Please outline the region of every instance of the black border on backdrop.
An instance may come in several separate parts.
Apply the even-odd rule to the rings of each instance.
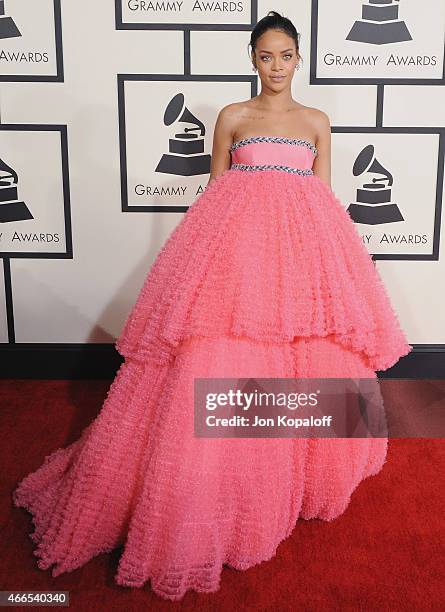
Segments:
[[[0,133],[4,131],[12,131],[29,132],[33,131],[44,132],[58,132],[60,135],[60,151],[63,201],[65,244],[65,250],[57,252],[40,252],[36,251],[20,252],[12,252],[0,251],[0,259],[21,258],[44,259],[73,259],[73,246],[71,216],[70,187],[68,155],[68,147],[67,126],[62,124],[58,125],[54,124],[10,124],[0,123]]]
[[[437,134],[439,138],[437,161],[437,167],[432,169],[436,171],[436,191],[434,217],[433,238],[432,253],[380,253],[372,254],[373,260],[421,260],[436,261],[439,259],[440,237],[443,191],[445,146],[445,128],[433,127],[408,127],[404,126],[394,127],[371,126],[361,127],[352,126],[350,127],[344,126],[336,127],[332,126],[331,133],[383,134]]]
[[[442,76],[439,78],[409,78],[405,77],[399,78],[386,78],[376,77],[372,78],[358,77],[341,77],[337,78],[333,77],[317,77],[318,45],[318,30],[319,0],[311,0],[311,30],[310,53],[310,65],[309,84],[338,85],[367,85],[371,84],[380,85],[426,85],[431,86],[445,84],[445,39],[443,43],[442,68]]]
[[[133,205],[128,202],[128,180],[127,163],[126,140],[125,117],[125,81],[136,81],[201,82],[206,83],[213,82],[250,83],[251,96],[256,95],[257,79],[256,75],[195,75],[185,74],[181,75],[161,74],[117,74],[118,101],[119,141],[121,176],[121,192],[122,212],[186,212],[191,205]]]
[[[123,21],[122,0],[115,0],[115,24],[116,30],[205,30],[227,30],[231,31],[242,30],[251,30],[257,21],[258,4],[258,0],[250,0],[250,18],[250,22],[242,23],[213,23],[209,21],[205,23],[179,22],[170,23],[158,22],[127,22]],[[249,0],[246,0],[247,5]]]
[[[64,82],[63,46],[62,35],[61,8],[60,0],[53,0],[54,16],[55,55],[56,59],[56,75],[48,75],[4,74],[0,74],[0,82]]]

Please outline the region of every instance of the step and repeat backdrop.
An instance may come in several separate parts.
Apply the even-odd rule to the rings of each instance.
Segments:
[[[442,206],[443,199],[445,110],[444,71],[445,5],[442,0],[343,0],[209,1],[79,0],[0,0],[0,253],[3,269],[0,285],[0,342],[81,343],[114,341],[161,246],[207,183],[210,169],[213,128],[218,111],[228,103],[248,99],[261,91],[258,76],[252,72],[248,47],[251,28],[272,8],[291,18],[301,35],[302,68],[294,74],[293,95],[299,102],[322,109],[330,116],[332,128],[332,186],[375,260],[411,344],[445,345],[445,266]]]

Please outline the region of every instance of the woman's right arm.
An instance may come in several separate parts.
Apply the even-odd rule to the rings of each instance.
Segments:
[[[236,103],[232,103],[222,108],[219,113],[215,125],[213,139],[211,161],[211,170],[209,180],[207,185],[215,178],[227,170],[231,164],[231,160],[230,147],[233,141],[233,137],[236,121],[236,114],[235,109]]]

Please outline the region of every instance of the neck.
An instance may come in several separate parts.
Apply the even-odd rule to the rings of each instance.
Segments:
[[[283,112],[293,110],[296,105],[295,101],[292,97],[290,89],[287,89],[280,92],[275,92],[271,90],[263,89],[257,97],[257,99],[263,109],[272,112]]]

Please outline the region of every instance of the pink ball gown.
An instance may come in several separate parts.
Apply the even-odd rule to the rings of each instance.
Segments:
[[[386,459],[388,438],[199,438],[193,435],[193,382],[195,377],[376,377],[376,370],[385,370],[412,349],[405,338],[381,280],[351,218],[327,184],[311,170],[318,150],[308,140],[256,135],[231,144],[232,166],[210,183],[189,208],[160,251],[151,268],[115,345],[125,359],[110,387],[100,413],[75,442],[48,455],[40,467],[21,481],[12,495],[15,504],[32,512],[35,530],[31,535],[40,569],[52,567],[52,576],[78,568],[96,555],[123,546],[115,577],[117,584],[141,588],[148,580],[154,592],[165,599],[178,600],[189,590],[213,592],[219,589],[223,564],[243,570],[274,557],[279,544],[292,533],[298,518],[332,520],[344,512],[358,483],[380,471]]]

